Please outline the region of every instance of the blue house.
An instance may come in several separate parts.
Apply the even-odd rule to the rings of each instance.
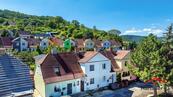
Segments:
[[[0,97],[32,97],[33,89],[33,83],[30,77],[29,70],[28,66],[22,62],[20,60],[13,57],[9,55],[5,54],[0,56]]]

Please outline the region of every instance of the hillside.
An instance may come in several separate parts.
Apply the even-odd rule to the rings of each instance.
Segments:
[[[87,27],[76,20],[68,21],[59,16],[42,16],[28,15],[23,13],[11,11],[9,10],[0,10],[0,31],[1,36],[9,36],[6,33],[7,30],[10,30],[16,33],[20,30],[29,31],[32,33],[36,33],[53,32],[57,32],[57,37],[61,38],[63,35],[63,37],[76,38],[98,38],[102,40],[107,39],[112,39],[120,41],[122,41],[121,37],[117,36],[120,32],[118,29],[110,30],[111,32],[114,31],[113,33],[109,33],[105,31],[97,29],[96,26],[92,26],[94,27],[92,28]]]
[[[143,40],[146,36],[142,36],[132,35],[121,35],[122,39],[124,40],[133,42],[134,41],[138,43]],[[163,37],[158,37],[159,40],[163,40]]]
[[[121,36],[123,40],[130,41],[132,41],[139,42],[145,38],[145,36],[141,36],[133,35],[123,35]]]

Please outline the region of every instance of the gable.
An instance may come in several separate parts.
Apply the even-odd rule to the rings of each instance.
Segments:
[[[109,59],[100,53],[97,53],[96,55],[91,58],[88,62],[94,62],[98,61],[109,60]]]

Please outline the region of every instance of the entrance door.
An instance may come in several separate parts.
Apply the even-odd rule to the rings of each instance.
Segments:
[[[67,84],[67,95],[73,94],[72,93],[72,83],[68,83],[70,84]]]
[[[81,81],[81,91],[84,91],[84,81]]]

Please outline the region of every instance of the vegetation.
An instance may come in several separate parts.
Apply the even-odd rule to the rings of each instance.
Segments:
[[[0,35],[4,37],[5,36],[9,36],[7,33],[8,30],[13,30],[11,31],[15,32],[15,36],[18,36],[18,30],[31,31],[29,32],[36,33],[53,32],[57,32],[57,37],[61,38],[64,37],[68,37],[73,39],[76,38],[94,38],[98,39],[98,38],[102,40],[107,39],[113,39],[122,42],[122,40],[120,36],[119,38],[120,31],[115,29],[109,31],[109,33],[105,31],[101,30],[98,30],[95,25],[93,28],[89,28],[82,24],[76,20],[68,21],[59,16],[54,16],[56,17],[50,16],[41,16],[29,15],[17,12],[6,10],[0,10],[0,31],[1,31]]]
[[[129,68],[131,71],[132,72],[139,77],[144,81],[152,80],[152,82],[156,84],[153,85],[155,85],[154,89],[155,97],[157,97],[157,90],[156,86],[162,85],[164,86],[165,94],[167,91],[167,86],[169,85],[173,85],[173,79],[172,81],[173,75],[173,52],[172,39],[173,41],[172,24],[169,28],[168,26],[168,32],[166,32],[166,36],[164,37],[165,41],[166,42],[162,42],[157,39],[157,37],[151,34],[146,38],[139,44],[134,52],[131,56],[131,61],[132,65],[129,65]],[[153,78],[157,78],[161,81],[153,80]]]

